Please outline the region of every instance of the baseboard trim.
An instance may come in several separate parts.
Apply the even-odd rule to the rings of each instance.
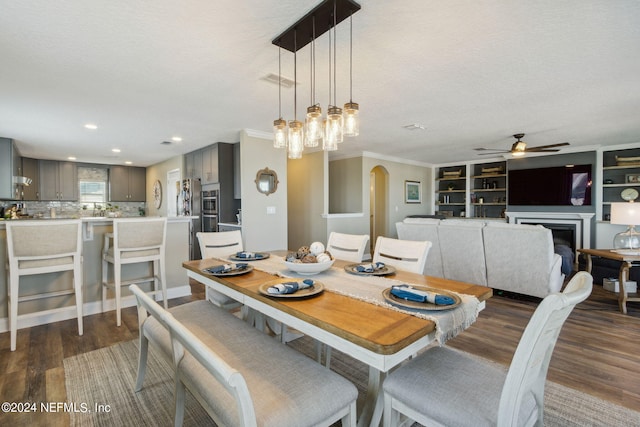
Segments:
[[[20,315],[18,321],[18,329],[20,329],[52,323],[76,318],[76,309],[73,305],[69,307],[59,308],[39,312]],[[168,299],[178,298],[191,295],[191,288],[188,284],[183,286],[167,288],[167,295]],[[102,313],[102,301],[94,301],[96,302],[84,303],[83,308],[83,315],[85,316]],[[137,305],[133,295],[128,295],[122,298],[122,307],[125,308]],[[9,332],[8,317],[0,318],[0,332]],[[115,299],[107,299],[104,312],[115,310]]]

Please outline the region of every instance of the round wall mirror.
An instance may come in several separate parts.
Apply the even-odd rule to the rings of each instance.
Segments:
[[[257,188],[258,192],[263,194],[268,195],[275,192],[277,188],[278,181],[276,172],[266,167],[258,171],[256,177],[255,181]]]

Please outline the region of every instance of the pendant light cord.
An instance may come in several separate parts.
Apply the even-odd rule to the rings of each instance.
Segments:
[[[278,84],[279,88],[279,93],[278,91],[279,99],[279,119],[282,119],[281,106],[281,48],[279,45],[279,72],[278,76],[279,80]]]
[[[297,31],[294,30],[294,121],[297,121]]]
[[[352,58],[353,46],[352,42],[353,36],[352,13],[350,9],[350,103],[352,103],[352,92],[353,84],[352,79],[353,81],[352,64]]]
[[[333,86],[334,94],[333,100],[334,104],[332,105],[336,106],[337,99],[336,92],[336,63],[337,62],[336,51],[337,48],[336,43],[337,37],[336,32],[337,20],[336,15],[337,11],[336,0],[334,0],[333,22],[333,26],[334,40],[333,38],[334,47],[333,56],[334,54],[333,62],[333,66],[334,70],[333,75]]]

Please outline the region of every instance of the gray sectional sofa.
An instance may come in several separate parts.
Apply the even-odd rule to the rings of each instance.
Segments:
[[[564,280],[564,275],[561,271],[562,258],[554,252],[554,244],[551,230],[539,225],[507,224],[503,222],[453,219],[405,218],[403,222],[396,223],[398,238],[405,240],[427,240],[433,242],[427,259],[424,274],[439,277],[476,284],[506,291],[543,298],[550,293],[560,291]]]

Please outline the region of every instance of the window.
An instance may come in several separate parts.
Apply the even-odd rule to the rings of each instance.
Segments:
[[[107,202],[107,194],[108,172],[106,168],[78,167],[79,193],[79,199],[81,203],[85,203],[98,204]]]

